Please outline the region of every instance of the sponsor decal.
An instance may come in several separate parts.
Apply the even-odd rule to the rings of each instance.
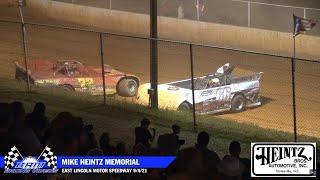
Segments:
[[[200,96],[203,97],[205,97],[211,95],[213,92],[213,90],[206,90],[202,92],[201,92]]]
[[[18,150],[14,145],[8,153],[4,158],[4,169],[5,167],[4,173],[31,173],[29,172],[36,173],[56,173],[58,172],[57,165],[57,157],[53,155],[53,153],[49,147],[45,147],[41,154],[37,157],[30,156],[26,157],[23,157]]]
[[[60,80],[58,79],[45,79],[43,80],[36,80],[35,83],[42,84],[60,84]]]
[[[176,90],[179,90],[179,87],[168,87],[168,90],[174,90],[172,91]]]
[[[254,177],[316,177],[316,143],[251,143],[251,159],[252,163],[251,169],[251,176]]]
[[[64,82],[65,82],[69,81],[74,82],[78,81],[77,78],[73,78],[67,79],[69,78],[64,78]]]

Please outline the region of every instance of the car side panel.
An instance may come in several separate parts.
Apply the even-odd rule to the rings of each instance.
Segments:
[[[29,70],[30,78],[32,83],[38,86],[45,87],[58,87],[64,85],[71,85],[76,91],[81,92],[86,92],[92,94],[103,94],[103,79],[102,77],[101,68],[92,66],[84,66],[87,70],[82,74],[75,74],[70,76],[63,74],[54,72],[57,70],[53,70],[53,62],[49,60],[30,60],[29,63]],[[113,69],[109,73],[105,73],[105,78],[106,94],[112,94],[116,93],[117,82],[128,75]],[[25,80],[26,72],[25,68],[22,65],[24,61],[15,61],[16,69],[16,79],[21,79]],[[129,75],[137,79],[138,79],[135,75]]]
[[[195,90],[195,97],[196,103],[195,108],[197,113],[204,114],[213,113],[222,111],[226,111],[230,110],[231,106],[231,101],[235,94],[240,93],[244,95],[246,99],[246,105],[249,106],[254,104],[255,105],[260,103],[259,88],[259,81],[250,81],[219,87],[202,90]],[[192,104],[192,96],[188,100],[189,103]]]

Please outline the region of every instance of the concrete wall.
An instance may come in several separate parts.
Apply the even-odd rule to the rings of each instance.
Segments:
[[[278,54],[283,55],[292,56],[293,48],[293,39],[291,33],[287,33],[250,28],[201,22],[164,17],[158,17],[158,30],[160,38],[185,41],[220,46],[235,48],[240,49]],[[84,6],[46,0],[28,0],[27,5],[37,11],[41,12],[49,17],[71,22],[105,29],[113,31],[128,33],[145,36],[149,36],[149,15],[124,12]],[[296,40],[297,57],[313,59],[320,59],[320,37],[299,35]]]
[[[160,28],[160,36],[168,38],[180,39],[200,43],[246,50],[262,52],[282,55],[289,56],[293,56],[293,41],[292,34],[288,33],[266,30],[218,24],[185,20],[181,20],[172,18],[160,17],[159,30]],[[320,37],[312,36],[307,36],[302,34],[296,37],[296,56],[303,58],[320,60]]]

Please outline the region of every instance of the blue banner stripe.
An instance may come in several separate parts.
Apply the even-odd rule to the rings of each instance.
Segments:
[[[4,162],[4,156],[0,156],[0,168],[4,168],[5,167]]]
[[[174,156],[138,156],[59,156],[58,159],[58,165],[57,163],[58,168],[166,168],[169,164],[173,162],[175,158]]]
[[[57,156],[57,167],[60,168],[165,168],[171,163],[175,160],[176,156]],[[0,168],[4,168],[4,157],[0,155]]]

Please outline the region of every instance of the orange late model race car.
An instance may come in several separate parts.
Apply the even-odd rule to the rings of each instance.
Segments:
[[[71,91],[84,92],[89,93],[93,95],[103,95],[103,83],[102,70],[101,66],[94,66],[84,65],[78,61],[70,60],[61,61],[41,60],[28,60],[29,81],[33,84],[43,87],[61,87],[66,90]],[[135,76],[130,74],[126,74],[122,72],[116,70],[107,65],[104,65],[104,72],[106,92],[108,94],[113,94],[117,93],[118,95],[126,97],[131,97],[136,96],[139,85],[139,79]],[[15,62],[16,71],[15,78],[18,80],[27,80],[25,65],[24,60]]]

